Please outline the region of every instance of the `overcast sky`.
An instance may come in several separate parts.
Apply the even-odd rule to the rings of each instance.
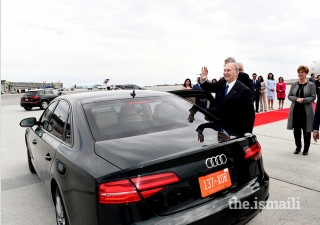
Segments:
[[[111,84],[134,83],[140,85],[168,84],[183,83],[186,78],[191,78],[194,82],[202,66],[208,66],[209,78],[219,78],[223,72],[224,59],[230,56],[243,63],[245,71],[250,75],[254,72],[265,77],[270,71],[277,77],[282,76],[286,79],[297,78],[296,70],[300,64],[308,65],[320,56],[320,0],[295,1],[279,0],[260,1],[256,0],[235,1],[201,0],[194,1],[182,0],[161,0],[157,1],[135,0],[104,0],[57,0],[53,1],[39,0],[1,0],[1,79],[27,82],[62,81],[65,88],[75,84],[92,83],[102,83],[104,79],[109,78]]]

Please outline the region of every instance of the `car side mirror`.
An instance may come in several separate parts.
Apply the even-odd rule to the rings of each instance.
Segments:
[[[36,118],[32,117],[30,118],[23,119],[20,123],[20,126],[23,127],[31,127],[37,124],[37,122]]]
[[[47,131],[51,132],[53,129],[52,125],[46,120],[44,121],[43,122],[43,126]]]
[[[62,92],[59,92],[58,95],[62,95]]]
[[[52,125],[50,124],[48,124],[47,129],[50,133],[53,129]]]

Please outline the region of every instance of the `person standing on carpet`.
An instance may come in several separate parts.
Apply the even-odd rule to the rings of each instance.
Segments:
[[[302,65],[297,68],[299,81],[292,84],[288,95],[288,100],[292,101],[288,118],[287,129],[293,130],[296,147],[294,154],[299,154],[301,150],[302,146],[301,139],[301,130],[303,131],[304,145],[303,155],[308,155],[310,145],[311,137],[311,133],[313,130],[313,122],[314,112],[312,104],[316,97],[316,91],[315,84],[309,81],[306,77],[309,71],[308,67]]]
[[[317,78],[315,82],[316,87],[316,91],[317,97],[320,91],[320,75],[317,75]]]
[[[319,134],[320,118],[320,102],[319,97],[320,99],[320,94],[318,94],[317,105],[316,104],[316,109],[314,117],[313,130],[313,137],[315,142],[317,142],[318,139],[319,141]],[[318,76],[320,76],[319,74]]]
[[[276,84],[274,79],[274,75],[271,73],[269,73],[267,79],[266,83],[267,89],[268,108],[269,110],[273,110],[273,106],[275,95]]]
[[[259,80],[261,85],[260,96],[260,112],[267,111],[266,98],[266,85],[264,80],[262,76],[259,76],[258,79]]]
[[[252,74],[253,79],[252,80],[253,92],[253,96],[255,104],[255,107],[256,113],[259,113],[259,102],[260,98],[261,84],[259,80],[257,80],[257,74],[255,73]]]
[[[279,104],[279,109],[283,109],[283,106],[286,95],[285,90],[286,92],[286,83],[284,81],[283,77],[279,77],[278,82],[276,86],[277,97]]]

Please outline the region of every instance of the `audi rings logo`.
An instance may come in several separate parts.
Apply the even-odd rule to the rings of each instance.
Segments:
[[[223,154],[209,158],[206,159],[205,163],[206,165],[209,169],[215,167],[225,164],[227,161],[227,157]]]

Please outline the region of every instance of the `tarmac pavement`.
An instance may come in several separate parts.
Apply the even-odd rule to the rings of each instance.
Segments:
[[[265,209],[252,220],[248,224],[252,225],[257,224],[320,224],[320,216],[319,212],[320,206],[320,142],[316,143],[312,140],[309,153],[307,156],[293,154],[295,147],[293,135],[292,131],[286,129],[286,120],[281,121],[255,127],[253,133],[257,135],[259,141],[262,147],[263,155],[264,167],[270,177],[270,194],[269,201],[288,201],[288,199],[294,198],[299,201],[301,209]],[[31,111],[25,111],[19,104],[19,94],[1,96],[1,213],[1,224],[33,225],[34,224],[55,224],[55,212],[53,203],[37,175],[31,174],[28,170],[26,148],[24,138],[25,129],[19,126],[19,122],[23,119],[29,117],[34,117],[39,118],[44,110],[34,109]],[[285,100],[285,108],[290,106],[290,102]],[[277,108],[277,101],[275,101],[274,108]]]

